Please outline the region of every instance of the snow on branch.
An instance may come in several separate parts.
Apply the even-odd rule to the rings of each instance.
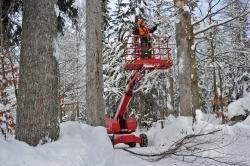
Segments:
[[[223,145],[219,145],[221,144],[220,136],[218,136],[214,137],[215,134],[221,132],[221,131],[222,130],[218,129],[217,130],[213,130],[209,132],[205,133],[191,134],[187,135],[173,144],[166,150],[161,151],[157,153],[152,152],[148,153],[135,152],[134,150],[130,150],[125,148],[123,150],[144,159],[149,161],[154,162],[161,160],[165,158],[172,157],[172,156],[181,157],[183,162],[193,163],[194,162],[198,159],[203,159],[212,161],[218,164],[233,165],[237,165],[244,164],[244,161],[236,161],[231,158],[233,158],[233,154],[226,154],[222,152],[219,152],[219,149],[221,149],[233,143],[231,142]],[[212,155],[208,155],[208,152],[213,152]]]
[[[250,13],[250,11],[245,11],[245,9],[242,13],[237,16],[230,18],[227,19],[223,21],[217,23],[213,23],[207,26],[194,31],[194,35],[197,35],[201,33],[205,32],[210,29],[214,27],[217,27],[228,23],[234,20],[247,15]]]
[[[230,6],[236,2],[238,1],[236,0],[235,0],[228,4],[222,7],[216,11],[214,12],[212,12],[212,9],[218,5],[220,1],[220,0],[212,6],[208,11],[206,15],[204,17],[197,21],[192,23],[193,26],[197,25],[204,21],[206,19],[210,17],[214,16],[220,12],[221,11],[225,9]]]

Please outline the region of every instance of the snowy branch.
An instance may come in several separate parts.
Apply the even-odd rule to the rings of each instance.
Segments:
[[[194,26],[199,24],[204,21],[204,20],[217,14],[221,11],[230,6],[234,3],[238,1],[236,0],[235,0],[221,8],[214,12],[211,12],[214,7],[219,4],[220,0],[212,6],[208,11],[206,15],[207,16],[205,16],[199,20],[191,24]]]
[[[176,142],[166,150],[162,152],[158,153],[148,154],[143,153],[138,153],[124,148],[125,151],[140,157],[146,157],[145,159],[152,162],[158,161],[165,158],[173,156],[179,157],[183,157],[183,158],[182,162],[188,162],[193,163],[195,160],[200,159],[205,159],[213,161],[217,163],[218,164],[219,163],[229,165],[233,165],[246,164],[242,161],[235,161],[230,158],[233,154],[222,154],[222,153],[217,151],[217,150],[229,145],[230,145],[230,143],[223,146],[219,146],[219,142],[221,141],[214,139],[216,140],[206,137],[209,135],[213,135],[221,131],[222,130],[215,130],[207,133],[193,134],[187,135],[178,141]],[[211,151],[215,152],[223,156],[212,156],[206,155],[207,153],[205,152],[211,152]],[[184,161],[184,157],[186,157],[190,159],[189,161]],[[206,145],[210,148],[204,148],[204,145]],[[215,143],[218,142],[218,144]]]
[[[234,20],[247,15],[250,13],[250,11],[245,12],[244,10],[240,15],[236,16],[237,17],[230,18],[224,21],[222,21],[219,23],[215,23],[208,25],[208,26],[195,31],[194,30],[194,35],[197,35],[201,33],[205,32],[210,29],[216,27],[226,24]]]

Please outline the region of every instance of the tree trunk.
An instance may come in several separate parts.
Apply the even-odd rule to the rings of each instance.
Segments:
[[[213,91],[214,101],[218,100],[217,82],[216,74],[215,57],[215,40],[214,42],[216,34],[215,30],[217,29],[213,28],[212,29],[209,33],[209,40],[208,38],[210,46],[208,50],[209,52],[209,56],[211,59],[211,60],[213,67]],[[218,111],[218,105],[214,104],[213,103],[213,108],[212,112],[214,112]],[[212,15],[209,18],[209,23],[210,25],[213,24]],[[212,7],[212,2],[209,2],[209,9],[213,8]],[[210,15],[212,11],[210,11],[209,13]]]
[[[78,24],[76,26],[76,43],[77,55],[76,64],[77,76],[80,76],[79,64],[80,54],[80,36]],[[77,86],[76,84],[76,101],[75,99],[76,105],[76,118],[78,119],[80,117],[79,106],[79,85]]]
[[[188,23],[189,25],[191,20],[190,13],[184,11],[183,6],[184,5],[180,0],[176,0],[177,11],[178,19],[177,17],[176,28],[176,38],[177,54],[178,62],[179,74],[179,78],[180,102],[180,115],[185,116],[191,116],[192,114],[192,100],[191,95],[192,97],[191,88],[191,51],[188,46],[191,42],[188,37],[189,33],[189,30]]]
[[[195,110],[200,109],[200,102],[199,85],[198,68],[198,66],[195,53],[194,50],[191,49],[192,46],[193,45],[193,39],[194,38],[192,38],[192,45],[191,44],[190,42],[190,49],[192,53],[191,59],[192,61],[191,66],[192,70],[191,77],[191,85],[192,101],[192,115],[194,119],[194,121],[196,121],[195,116],[196,116],[195,111]],[[192,33],[191,31],[192,37],[193,37],[193,30],[192,28]]]
[[[223,95],[223,80],[220,66],[219,65],[218,70],[219,81],[220,93],[220,101],[222,101]],[[223,106],[223,102],[220,106],[221,111],[223,112],[224,111]],[[226,102],[225,104],[227,105]]]
[[[56,35],[56,17],[54,9],[55,0],[26,0],[22,3],[24,4],[22,35],[22,42],[20,62],[20,76],[19,89],[17,99],[17,120],[16,139],[23,141],[31,145],[36,145],[40,143],[44,143],[51,140],[56,140],[59,135],[59,130],[58,115],[59,107],[58,84],[58,64],[56,59],[53,55],[53,42]]]
[[[214,51],[215,51],[213,35],[212,33],[214,32],[210,32],[210,44],[211,54],[210,54],[212,62],[213,68],[213,83],[214,101],[218,100],[218,96],[217,85],[216,73],[215,58]],[[214,112],[218,111],[218,107],[215,103],[213,106],[213,112]]]
[[[98,0],[86,0],[86,15],[87,21],[86,19],[87,25],[86,30],[87,34],[86,49],[86,75],[87,79],[86,86],[86,97],[87,119],[87,123],[95,126],[100,125],[104,125],[104,114],[105,116],[104,110],[103,87],[103,76],[102,61],[103,63],[102,54],[102,38],[103,40],[102,30],[103,26],[102,21],[103,17],[102,12],[102,1]]]
[[[175,114],[174,115],[174,116],[178,116],[178,112],[176,106],[175,108],[175,103],[174,88],[174,77],[173,79],[174,74],[172,69],[170,69],[169,72],[170,73],[169,80],[170,85],[169,89],[170,97],[170,101],[172,108],[171,113]]]
[[[177,7],[177,14],[176,31],[176,36],[177,54],[179,69],[179,78],[180,100],[180,114],[184,116],[193,116],[195,121],[195,110],[200,108],[199,96],[198,79],[198,71],[196,59],[194,52],[192,48],[194,43],[193,27],[191,23],[191,15],[190,11],[186,10],[187,6],[187,0],[174,0]]]
[[[4,34],[3,30],[4,32],[3,20],[4,19],[2,19],[4,15],[3,10],[3,1],[1,0],[0,3],[0,19],[1,17],[0,22],[0,54],[2,54],[3,49],[4,45],[3,47],[4,39]]]
[[[4,59],[4,51],[3,53],[4,47],[4,32],[3,19],[0,19],[0,54],[1,62],[1,66],[2,72],[1,70],[2,75],[2,79],[5,79],[6,80],[5,72]],[[1,0],[0,3],[0,18],[2,18],[4,14],[3,13],[3,1]]]

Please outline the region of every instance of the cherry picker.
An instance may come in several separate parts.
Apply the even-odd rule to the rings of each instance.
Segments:
[[[142,80],[146,73],[148,73],[154,70],[164,70],[170,68],[172,65],[171,53],[171,49],[169,46],[169,37],[150,36],[150,45],[146,46],[146,47],[141,44],[140,41],[141,36],[133,35],[126,37],[124,41],[124,52],[123,56],[124,60],[123,68],[126,70],[131,70],[132,72],[125,90],[115,115],[113,118],[105,118],[105,126],[110,137],[113,145],[120,143],[125,143],[131,147],[135,147],[137,142],[142,147],[148,146],[148,140],[146,134],[141,134],[138,136],[134,134],[137,126],[137,122],[135,118],[129,117],[125,117],[125,113],[133,96],[133,91],[135,86]]]

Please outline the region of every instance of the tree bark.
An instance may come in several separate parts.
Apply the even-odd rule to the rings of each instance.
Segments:
[[[100,125],[104,125],[104,114],[105,116],[104,110],[103,87],[103,76],[102,61],[103,63],[102,54],[102,42],[103,36],[102,34],[103,24],[102,5],[103,1],[97,0],[86,0],[86,18],[87,23],[86,32],[87,37],[86,46],[86,75],[87,79],[86,86],[86,97],[87,119],[87,123],[95,126]]]
[[[173,71],[171,68],[169,71],[170,74],[169,79],[170,86],[169,89],[170,97],[170,101],[172,108],[171,113],[175,114],[174,115],[174,116],[178,116],[178,112],[176,106],[175,108],[175,103],[174,88],[174,84]]]
[[[188,25],[191,18],[189,13],[183,10],[183,3],[179,1],[181,0],[176,0],[176,5],[180,5],[177,8],[178,21],[176,23],[176,39],[177,53],[179,72],[179,76],[178,81],[179,79],[180,100],[180,115],[185,116],[191,116],[192,114],[192,100],[191,95],[192,97],[191,88],[191,54],[189,46],[190,42],[188,37],[189,33]]]
[[[213,83],[214,101],[218,100],[219,96],[218,98],[217,84],[216,73],[215,58],[215,53],[214,55],[215,50],[213,32],[210,32],[209,37],[210,37],[209,39],[211,52],[210,54],[213,66]],[[218,111],[218,107],[215,103],[213,106],[213,112],[214,112]]]
[[[3,22],[2,18],[4,14],[3,11],[3,1],[1,0],[0,3],[0,54],[1,62],[1,66],[2,72],[1,70],[2,75],[2,79],[5,79],[6,80],[5,72],[4,59],[4,52],[3,54],[4,46],[4,29]]]
[[[22,41],[20,63],[20,70],[19,89],[17,99],[17,118],[16,139],[23,141],[31,145],[36,145],[40,143],[44,143],[51,140],[56,140],[59,135],[59,129],[58,114],[59,108],[58,85],[58,64],[56,59],[53,55],[53,42],[56,35],[56,17],[54,9],[55,0],[24,0],[23,3],[24,7],[23,16]]]
[[[3,1],[1,0],[0,3],[0,54],[2,54],[3,42],[4,38],[3,40],[3,23],[2,19],[3,15]]]
[[[220,66],[219,65],[218,70],[219,81],[220,93],[220,101],[222,101],[223,97],[223,80]],[[220,106],[221,111],[224,112],[223,104],[223,102]]]
[[[191,23],[191,15],[190,11],[184,9],[187,4],[187,0],[174,0],[177,7],[177,13],[176,32],[176,36],[177,54],[179,69],[179,78],[180,100],[180,115],[187,116],[193,116],[195,119],[195,110],[200,108],[199,97],[198,81],[197,66],[196,58],[194,52],[192,48],[194,41],[193,27]]]

